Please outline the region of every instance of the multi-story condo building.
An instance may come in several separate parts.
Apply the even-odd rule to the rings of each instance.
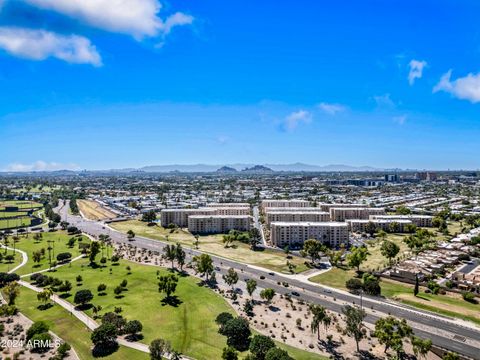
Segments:
[[[392,220],[396,221],[401,220],[409,220],[414,224],[419,227],[431,227],[433,226],[432,222],[433,218],[433,216],[412,214],[408,215],[377,215],[372,214],[369,219],[386,220]]]
[[[250,215],[250,207],[218,207],[214,208],[216,211],[216,215]]]
[[[299,207],[297,208],[309,207],[311,206],[309,201],[305,200],[282,200],[269,199],[265,200],[262,200],[261,205],[262,211],[265,211],[265,208],[277,207],[282,208],[286,208]]]
[[[192,215],[216,215],[216,208],[201,208],[199,209],[163,209],[160,214],[161,226],[166,227],[171,224],[174,224],[179,227],[188,227],[188,217]]]
[[[391,231],[392,232],[401,233],[406,232],[406,224],[412,224],[412,221],[408,220],[401,220],[379,219],[364,220],[358,219],[352,219],[350,220],[346,220],[348,227],[351,232],[366,232],[369,223],[373,223],[377,229],[383,230],[387,232]]]
[[[341,208],[330,208],[330,219],[333,221],[343,221],[351,219],[368,219],[372,215],[380,215],[385,214],[384,208],[352,208],[345,207]]]
[[[208,203],[204,206],[209,207],[221,208],[230,207],[245,207],[250,208],[250,204],[248,203]]]
[[[264,213],[273,212],[292,212],[296,211],[307,212],[317,212],[322,211],[320,208],[316,207],[267,207],[263,209]]]
[[[329,212],[331,208],[365,208],[366,206],[366,204],[358,204],[338,203],[329,203],[331,204],[324,203],[320,203],[316,206],[318,207],[323,211]]]
[[[231,230],[248,231],[250,230],[251,222],[251,216],[247,215],[192,215],[188,217],[188,228],[191,233],[209,234],[220,233],[227,233]]]
[[[320,241],[333,247],[337,247],[341,244],[348,244],[349,238],[348,225],[343,222],[271,222],[270,239],[273,245],[283,248],[287,245],[295,247],[301,247],[306,240],[315,239]]]
[[[316,211],[307,211],[305,212],[300,210],[292,211],[267,211],[265,218],[267,227],[272,222],[326,222],[330,221],[330,215],[328,212],[318,211],[318,207]]]

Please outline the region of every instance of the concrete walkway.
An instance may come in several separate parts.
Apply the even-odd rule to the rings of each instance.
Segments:
[[[8,273],[13,273],[17,270],[25,265],[28,261],[28,257],[27,253],[23,251],[18,249],[14,249],[10,247],[8,247],[4,245],[0,245],[1,247],[1,248],[18,252],[22,255],[22,261],[20,264],[8,271]]]

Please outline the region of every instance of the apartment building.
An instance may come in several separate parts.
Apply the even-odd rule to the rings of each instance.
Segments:
[[[315,239],[320,241],[333,247],[337,247],[341,244],[348,244],[349,238],[348,227],[346,223],[336,222],[271,222],[270,239],[273,245],[283,248],[287,245],[295,247],[301,247],[306,240]]]
[[[313,209],[317,209],[317,211],[307,211],[305,212],[300,210],[292,211],[267,211],[265,217],[266,225],[269,226],[273,222],[326,222],[330,221],[330,214],[327,212],[318,211],[318,207]]]
[[[409,215],[385,215],[380,214],[378,215],[372,214],[369,219],[376,220],[391,220],[395,221],[404,220],[409,220],[418,227],[431,227],[433,226],[432,222],[433,218],[433,216],[425,215],[417,215],[413,214]]]
[[[246,215],[192,215],[188,217],[188,228],[191,233],[208,234],[223,233],[227,233],[231,230],[246,231],[250,230],[252,216]]]
[[[366,204],[358,204],[338,203],[328,204],[326,203],[320,203],[316,206],[318,207],[322,210],[320,211],[330,212],[330,209],[333,208],[365,208],[366,206]]]
[[[250,207],[218,207],[214,208],[216,211],[215,215],[250,215]]]
[[[171,224],[174,224],[179,227],[188,227],[188,217],[192,215],[216,215],[216,209],[212,208],[200,208],[198,209],[163,209],[160,213],[160,219],[162,227],[166,227]]]
[[[351,219],[369,219],[371,215],[381,215],[385,214],[385,208],[357,208],[345,207],[337,208],[333,207],[335,208],[330,208],[330,217],[331,221],[339,221],[339,222]]]
[[[263,209],[265,214],[269,212],[293,212],[297,211],[306,212],[317,212],[322,211],[320,208],[316,207],[267,207]]]
[[[248,203],[208,203],[204,206],[209,207],[221,208],[230,207],[234,207],[238,208],[240,207],[244,208],[245,207],[250,208],[250,204]]]
[[[265,200],[262,200],[261,205],[262,212],[263,211],[265,211],[265,208],[273,208],[277,207],[282,208],[289,208],[296,207],[300,208],[309,207],[311,206],[310,202],[306,200],[280,200],[269,199]]]
[[[346,220],[348,227],[351,232],[366,232],[369,223],[373,223],[376,228],[387,232],[392,231],[392,227],[396,227],[395,228],[394,232],[401,233],[406,232],[407,224],[414,224],[409,220],[401,220],[379,219],[366,220],[356,219],[352,219],[350,220]]]

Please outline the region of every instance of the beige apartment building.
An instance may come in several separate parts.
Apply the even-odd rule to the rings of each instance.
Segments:
[[[193,215],[210,215],[233,216],[238,216],[242,215],[246,216],[250,215],[250,207],[221,207],[217,208],[211,207],[204,207],[206,208],[190,209],[166,209],[162,210],[160,214],[161,220],[161,224],[164,228],[170,224],[174,224],[180,227],[188,227],[188,218]]]
[[[273,245],[282,248],[288,245],[296,247],[300,247],[306,240],[315,239],[320,241],[333,247],[337,247],[341,244],[348,244],[349,238],[348,225],[343,222],[272,222],[271,224],[270,239]]]
[[[364,208],[367,206],[364,204],[358,204],[338,203],[328,204],[326,203],[320,203],[316,206],[318,207],[323,211],[329,212],[331,208]]]
[[[377,228],[387,232],[391,230],[392,223],[396,223],[396,232],[401,233],[406,232],[406,225],[412,224],[412,221],[408,220],[373,219],[369,220],[354,219],[350,220],[346,220],[348,227],[351,232],[366,232],[367,226],[369,223],[373,223]]]
[[[425,215],[417,215],[413,214],[409,215],[381,215],[383,214],[376,215],[372,214],[369,219],[375,220],[373,219],[380,220],[392,220],[396,221],[403,220],[408,220],[410,221],[418,227],[431,227],[433,226],[432,222],[433,218],[433,216]]]
[[[310,207],[311,205],[309,201],[305,200],[279,200],[270,199],[266,200],[262,200],[261,204],[261,208],[263,212],[267,208],[295,208],[293,207],[299,208]]]
[[[206,234],[227,233],[231,230],[246,231],[250,230],[252,216],[244,215],[192,215],[188,217],[188,230],[192,233]]]
[[[221,208],[230,207],[237,207],[235,208],[241,207],[245,207],[250,208],[250,204],[248,203],[208,203],[204,206],[209,207]]]
[[[371,215],[380,215],[385,214],[384,208],[353,208],[345,207],[343,208],[330,208],[330,217],[331,221],[338,221],[340,222],[351,219],[369,219]]]
[[[318,211],[318,207],[313,209],[317,209],[317,211],[303,211],[299,210],[293,211],[267,211],[265,217],[266,225],[269,226],[273,222],[326,222],[330,221],[330,214],[327,212]]]
[[[218,207],[213,209],[217,210],[216,211],[216,215],[250,215],[250,208],[248,207]]]
[[[213,208],[200,208],[198,209],[163,209],[160,214],[160,219],[162,227],[166,227],[171,224],[174,224],[179,227],[188,227],[188,217],[192,215],[216,215],[216,210]]]

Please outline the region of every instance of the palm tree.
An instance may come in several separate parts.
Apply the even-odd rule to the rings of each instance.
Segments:
[[[320,339],[320,325],[323,323],[326,327],[327,325],[323,322],[325,322],[325,318],[328,317],[325,307],[318,305],[310,305],[310,310],[313,315],[313,317],[311,323],[311,331],[313,332],[317,332],[317,337],[319,341]]]

